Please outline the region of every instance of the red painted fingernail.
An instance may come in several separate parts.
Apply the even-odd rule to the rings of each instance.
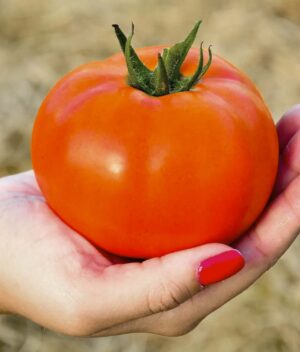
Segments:
[[[245,263],[244,259],[240,252],[236,250],[230,250],[209,258],[200,263],[198,274],[198,279],[201,285],[206,286],[223,280],[233,275],[239,271],[244,267]]]

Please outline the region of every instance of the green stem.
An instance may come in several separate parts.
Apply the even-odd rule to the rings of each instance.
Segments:
[[[169,48],[163,50],[163,55],[159,54],[157,66],[153,72],[145,66],[136,53],[131,44],[134,33],[134,25],[132,24],[131,35],[127,38],[118,25],[114,24],[113,26],[120,45],[125,57],[128,70],[128,83],[132,86],[152,96],[160,96],[178,92],[187,91],[191,90],[199,81],[208,70],[212,61],[212,56],[211,47],[208,48],[209,57],[207,62],[204,66],[203,49],[203,42],[200,46],[200,56],[199,63],[195,72],[191,77],[184,77],[180,71],[182,65],[196,37],[201,21],[198,21],[193,28],[184,41],[180,42]]]
[[[158,55],[158,65],[154,72],[154,82],[155,90],[153,95],[156,96],[160,96],[169,94],[170,90],[169,84],[169,80],[165,64],[163,59],[160,53]]]
[[[200,60],[197,68],[193,76],[188,80],[187,81],[185,85],[183,86],[182,87],[181,91],[187,91],[191,89],[194,85],[198,83],[201,78],[206,72],[211,64],[212,58],[211,46],[210,45],[208,49],[209,57],[207,64],[203,67],[204,62],[203,49],[203,42],[201,42],[200,49]]]

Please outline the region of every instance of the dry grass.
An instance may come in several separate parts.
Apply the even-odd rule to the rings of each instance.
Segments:
[[[44,95],[60,76],[81,63],[105,57],[119,50],[110,25],[116,22],[128,29],[131,19],[136,23],[137,30],[135,46],[173,42],[184,35],[197,18],[202,18],[204,23],[200,33],[206,44],[212,43],[215,51],[247,72],[260,88],[276,119],[290,106],[299,101],[300,81],[298,77],[300,70],[300,23],[299,0],[226,0],[201,1],[197,0],[109,0],[62,0],[0,0],[0,149],[0,176],[30,168],[29,144],[32,125],[38,107]],[[161,351],[248,352],[260,351],[277,352],[300,352],[300,273],[297,252],[300,248],[298,241],[273,270],[265,275],[256,285],[208,318],[192,333],[184,337],[173,339],[163,338],[150,335],[132,335],[109,338],[81,340],[61,337],[44,330],[25,320],[13,317],[2,317],[0,324],[0,351],[44,352],[65,351],[146,352]]]

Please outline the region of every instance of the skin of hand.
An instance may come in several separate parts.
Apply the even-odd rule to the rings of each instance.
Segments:
[[[103,336],[137,332],[147,332],[169,336],[180,336],[190,331],[209,314],[251,285],[280,258],[297,236],[300,226],[300,104],[291,109],[278,123],[278,132],[280,144],[280,162],[277,180],[272,198],[257,222],[240,240],[232,245],[242,253],[246,263],[242,270],[229,278],[208,286],[199,285],[198,265],[209,258],[232,249],[228,245],[213,243],[143,261],[129,261],[98,250],[64,223],[50,210],[41,194],[31,171],[0,179],[0,227],[1,231],[0,254],[0,308],[2,312],[22,315],[54,331],[75,336]]]

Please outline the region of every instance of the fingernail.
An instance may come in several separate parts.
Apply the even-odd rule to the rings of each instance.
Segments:
[[[236,250],[230,250],[209,258],[200,263],[198,271],[198,279],[201,285],[206,286],[223,280],[237,273],[244,267],[245,263],[244,259],[240,252]]]

